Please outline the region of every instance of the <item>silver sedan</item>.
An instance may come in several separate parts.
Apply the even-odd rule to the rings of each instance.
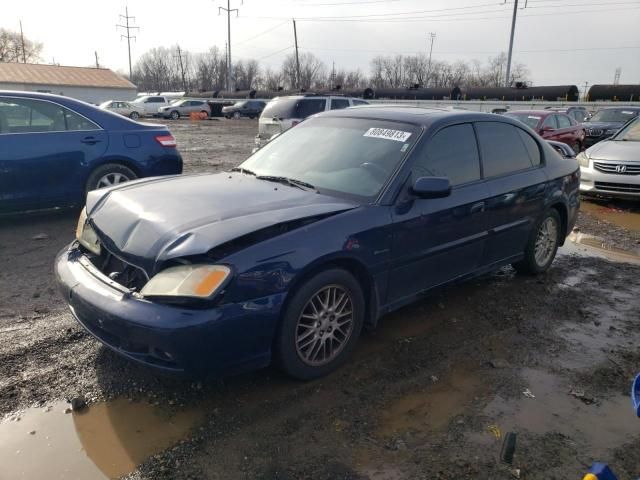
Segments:
[[[625,198],[640,199],[640,116],[625,125],[619,132],[609,139],[600,142],[585,151],[580,153],[577,157],[581,167],[581,180],[580,191],[585,194]]]
[[[140,116],[140,110],[136,106],[129,102],[123,101],[114,101],[110,100],[103,103],[98,107],[104,110],[107,110],[129,117],[134,120],[137,120]]]
[[[179,100],[169,105],[158,109],[158,115],[164,118],[169,118],[176,120],[182,116],[190,116],[191,113],[202,113],[209,117],[211,112],[210,108],[206,101],[200,100]]]

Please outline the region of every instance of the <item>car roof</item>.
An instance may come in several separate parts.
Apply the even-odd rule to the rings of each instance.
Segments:
[[[437,108],[428,108],[405,105],[388,104],[390,105],[364,105],[338,110],[331,110],[314,115],[314,117],[331,117],[354,118],[371,119],[401,122],[424,127],[428,127],[436,123],[453,123],[458,120],[465,121],[476,121],[487,120],[513,124],[517,124],[515,120],[507,119],[495,114]]]
[[[560,112],[553,110],[513,110],[515,111],[510,111],[505,114],[505,115],[510,114],[522,114],[533,115],[541,117],[545,117],[554,114],[563,113],[565,112]]]
[[[640,113],[640,107],[632,106],[611,106],[607,107],[602,107],[598,109],[598,111],[603,110],[626,110],[639,111]]]
[[[339,94],[299,94],[297,95],[285,95],[274,97],[270,100],[283,99],[303,99],[308,98],[306,99],[323,98],[334,98],[355,99],[362,100],[361,98],[341,95]]]

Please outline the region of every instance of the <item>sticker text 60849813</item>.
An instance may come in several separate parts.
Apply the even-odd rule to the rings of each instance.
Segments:
[[[400,142],[404,142],[411,136],[411,132],[407,132],[398,130],[391,129],[377,128],[371,128],[365,132],[363,136],[367,137],[378,138],[386,139]]]

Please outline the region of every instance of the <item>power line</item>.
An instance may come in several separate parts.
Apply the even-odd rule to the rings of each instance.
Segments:
[[[119,15],[120,19],[124,19],[126,25],[117,24],[115,28],[122,28],[126,30],[126,34],[121,34],[121,38],[127,38],[128,51],[129,73],[129,77],[131,80],[132,74],[131,49],[130,44],[131,39],[135,39],[138,37],[130,35],[130,30],[139,30],[139,27],[130,25],[129,21],[132,20],[135,22],[135,16],[128,16],[128,7],[125,7],[125,15]]]
[[[294,48],[293,44],[284,48],[265,56],[261,57],[255,60],[263,60],[267,58],[269,58],[283,52],[292,48]]]
[[[272,31],[288,23],[289,21],[288,19],[284,21],[275,26],[261,32],[255,35],[235,43],[235,46],[241,45]]]

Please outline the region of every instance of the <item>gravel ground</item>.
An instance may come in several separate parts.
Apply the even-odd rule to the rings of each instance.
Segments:
[[[640,266],[572,253],[576,248],[564,248],[550,271],[538,278],[519,276],[509,267],[471,282],[437,291],[420,302],[382,318],[378,330],[364,335],[351,362],[327,378],[308,383],[293,382],[272,368],[223,380],[168,377],[129,363],[98,344],[75,323],[56,291],[51,271],[54,254],[73,238],[77,211],[4,219],[0,225],[0,289],[0,416],[82,394],[90,403],[121,397],[157,405],[169,415],[181,409],[198,409],[203,420],[180,443],[148,459],[128,476],[133,479],[183,478],[310,479],[512,479],[580,478],[593,459],[610,462],[621,479],[640,475],[640,437],[629,406],[628,387],[639,366],[638,344],[640,316]],[[169,123],[185,159],[185,172],[215,171],[236,165],[251,152],[257,122],[213,120],[205,122],[182,121]],[[578,226],[581,232],[598,236],[608,245],[634,251],[638,246],[639,232],[608,222],[605,214],[581,213]],[[505,433],[517,433],[515,454],[511,464],[498,461]],[[137,440],[121,436],[123,445],[133,451]],[[638,212],[624,203],[630,216]]]

